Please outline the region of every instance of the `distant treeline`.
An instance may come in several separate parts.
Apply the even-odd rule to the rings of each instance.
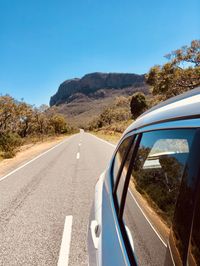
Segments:
[[[24,143],[26,139],[34,138],[41,139],[45,136],[60,134],[69,133],[73,130],[67,123],[64,117],[60,114],[55,113],[53,109],[51,111],[45,104],[38,108],[32,106],[28,104],[23,101],[18,101],[8,95],[0,96],[0,156],[6,158],[13,157],[20,146]]]

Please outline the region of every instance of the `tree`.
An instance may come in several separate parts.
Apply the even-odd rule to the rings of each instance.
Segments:
[[[67,131],[67,124],[65,119],[63,115],[59,114],[54,114],[50,119],[50,123],[53,128],[53,129],[55,133],[55,134],[66,133]]]
[[[132,115],[134,119],[135,119],[145,111],[147,107],[147,104],[146,99],[144,94],[140,92],[135,92],[137,93],[134,93],[131,99],[130,106]]]
[[[162,66],[157,65],[157,66],[152,67],[146,77],[147,84],[149,84],[151,88],[154,95],[158,95],[159,94],[163,96],[163,100],[179,94],[183,92],[194,88],[200,85],[200,40],[195,40],[191,42],[190,46],[184,46],[180,49],[173,51],[165,56],[169,61]]]
[[[34,130],[34,124],[35,120],[33,107],[24,102],[20,102],[18,106],[18,118],[19,128],[18,132],[21,137],[24,138],[28,136],[26,135],[32,134]]]
[[[36,108],[34,114],[35,119],[35,123],[33,124],[35,124],[34,129],[35,133],[41,135],[47,135],[50,128],[50,122],[45,113],[43,113],[39,112]]]
[[[3,133],[9,131],[15,131],[16,127],[17,119],[17,105],[15,101],[11,96],[7,95],[0,97],[0,133]]]
[[[55,134],[59,134],[68,132],[72,132],[73,129],[68,126],[65,119],[62,115],[55,113],[57,112],[56,108],[49,111],[49,107],[47,105],[43,105],[38,108],[35,107],[26,103],[22,100],[18,101],[8,95],[3,95],[5,96],[0,96],[0,155],[6,158],[14,156],[20,146],[24,142],[23,140],[30,136],[33,137],[43,137],[44,135]]]

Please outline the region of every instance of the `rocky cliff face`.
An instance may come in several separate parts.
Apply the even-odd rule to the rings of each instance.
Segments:
[[[50,102],[50,106],[57,105],[64,103],[69,103],[74,99],[73,95],[80,95],[80,93],[87,96],[94,95],[98,90],[107,89],[121,89],[129,87],[139,87],[144,85],[145,81],[144,75],[131,74],[117,73],[92,73],[86,75],[79,79],[75,79],[67,80],[60,85],[56,94],[51,97]]]

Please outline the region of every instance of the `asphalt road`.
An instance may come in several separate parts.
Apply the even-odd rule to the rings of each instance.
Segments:
[[[12,266],[29,265],[57,265],[59,258],[66,216],[73,216],[71,239],[69,254],[69,265],[88,265],[87,248],[87,231],[90,209],[94,193],[94,187],[97,179],[108,163],[113,151],[114,147],[86,133],[82,132],[71,137],[61,144],[7,177],[0,182],[0,265]]]

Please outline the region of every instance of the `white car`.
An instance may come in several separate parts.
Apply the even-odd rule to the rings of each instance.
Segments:
[[[160,104],[142,115],[125,131],[114,153],[108,168],[101,176],[96,185],[94,202],[89,223],[88,240],[89,265],[109,266],[140,265],[150,265],[154,266],[169,265],[200,265],[200,87]]]

